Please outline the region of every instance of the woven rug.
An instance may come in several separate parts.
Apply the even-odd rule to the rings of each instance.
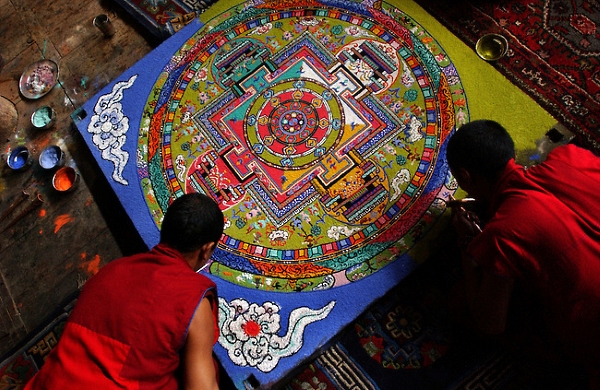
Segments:
[[[600,5],[599,1],[573,0],[529,0],[525,2],[518,0],[495,1],[471,0],[452,2],[441,0],[415,0],[424,8],[473,49],[478,38],[489,32],[501,33],[509,40],[509,51],[507,56],[494,63],[495,67],[516,85],[525,91],[543,107],[578,136],[581,143],[600,151],[600,33]]]

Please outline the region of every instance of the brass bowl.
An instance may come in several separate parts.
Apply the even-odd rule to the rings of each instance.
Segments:
[[[494,33],[490,33],[484,35],[480,37],[476,44],[475,49],[478,55],[483,59],[487,61],[495,61],[503,57],[507,53],[508,49],[508,43],[507,39],[503,36],[499,34]]]

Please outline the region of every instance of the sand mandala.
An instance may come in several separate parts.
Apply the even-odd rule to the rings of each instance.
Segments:
[[[78,114],[77,125],[144,240],[150,247],[157,242],[159,225],[169,204],[184,193],[203,192],[218,202],[226,217],[226,228],[218,248],[205,271],[219,286],[221,336],[217,352],[236,384],[252,374],[262,383],[274,383],[306,358],[424,260],[412,257],[411,249],[423,240],[445,210],[445,201],[457,188],[445,162],[446,138],[469,117],[466,95],[451,60],[431,35],[401,10],[380,1],[293,1],[257,1],[240,4],[199,27],[199,23],[189,25],[125,73],[84,106],[86,116]]]
[[[377,21],[327,8],[288,10],[284,2],[255,5],[237,13],[231,12],[186,43],[154,86],[154,93],[146,104],[138,152],[141,184],[158,225],[169,202],[185,192],[197,191],[209,194],[222,205],[227,217],[227,228],[210,272],[241,286],[276,291],[309,291],[339,286],[369,275],[412,246],[427,224],[416,224],[429,211],[432,223],[439,211],[429,209],[438,195],[427,187],[443,188],[448,168],[437,164],[443,141],[453,127],[456,114],[466,116],[465,107],[455,107],[454,99],[464,104],[460,82],[443,52],[433,53],[420,41],[414,39],[409,29],[418,30],[418,26],[402,26],[381,10],[370,9]],[[450,66],[447,75],[436,60],[436,55]],[[381,26],[382,21],[396,28],[396,34]]]

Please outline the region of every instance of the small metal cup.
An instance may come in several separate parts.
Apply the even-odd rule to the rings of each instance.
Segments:
[[[12,169],[16,171],[24,169],[30,164],[31,160],[29,151],[26,146],[18,146],[11,151],[7,158],[7,165]]]
[[[48,129],[54,125],[56,118],[56,114],[53,108],[49,106],[42,106],[34,111],[31,117],[31,122],[34,127],[39,130],[43,130]]]
[[[57,170],[53,176],[52,180],[52,184],[55,190],[61,192],[66,192],[70,191],[74,189],[79,180],[79,176],[75,169],[69,166],[63,166]]]
[[[484,35],[477,41],[475,49],[477,54],[483,59],[487,61],[495,61],[505,56],[508,50],[508,42],[506,38],[502,35],[493,33],[489,33]]]
[[[107,15],[103,14],[100,14],[93,19],[93,23],[106,37],[110,37],[114,35],[114,28],[112,24]]]
[[[64,154],[62,150],[59,146],[55,145],[50,145],[43,150],[40,154],[39,159],[39,163],[42,168],[49,170],[53,169],[62,165],[64,156]]]

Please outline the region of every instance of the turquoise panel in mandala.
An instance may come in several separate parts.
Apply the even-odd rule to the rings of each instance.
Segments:
[[[188,192],[203,192],[219,203],[226,218],[226,230],[209,265],[202,271],[218,283],[221,336],[215,350],[225,369],[239,388],[252,375],[264,386],[273,386],[331,340],[333,336],[424,261],[415,255],[414,247],[433,238],[428,235],[445,210],[446,201],[457,188],[445,162],[445,142],[457,126],[468,121],[467,100],[456,68],[435,39],[408,15],[386,3],[334,1],[257,1],[238,5],[203,25],[195,20],[106,87],[73,116],[80,131],[135,226],[149,247],[157,244],[162,217],[171,201]]]

